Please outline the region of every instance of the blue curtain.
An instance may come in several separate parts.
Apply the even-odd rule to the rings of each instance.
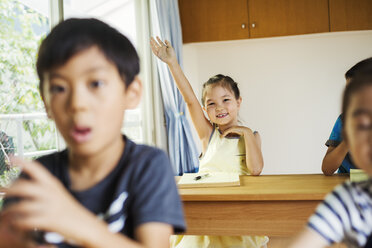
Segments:
[[[193,138],[189,122],[186,116],[186,105],[181,94],[177,88],[170,72],[166,64],[157,59],[157,66],[159,74],[159,78],[163,101],[166,121],[168,140],[168,149],[170,158],[176,174],[181,175],[184,173],[195,172],[198,170],[199,164],[197,147]],[[182,68],[182,34],[177,0],[150,0],[151,19],[153,34],[159,36],[163,39],[169,40],[174,48],[177,55],[178,61]]]

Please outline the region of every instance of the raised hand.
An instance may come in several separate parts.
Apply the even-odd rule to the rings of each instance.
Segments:
[[[175,82],[185,101],[188,107],[193,123],[202,142],[205,147],[208,143],[210,135],[212,132],[213,128],[210,122],[206,118],[191,85],[190,84],[177,60],[177,58],[174,50],[170,43],[166,40],[163,42],[158,36],[156,41],[152,36],[151,41],[151,48],[154,54],[161,60],[166,63],[173,77]]]
[[[175,62],[177,62],[176,54],[175,53],[174,49],[171,45],[169,41],[165,40],[164,42],[158,37],[155,38],[158,40],[155,40],[152,36],[150,42],[150,43],[152,51],[159,59],[168,64]]]

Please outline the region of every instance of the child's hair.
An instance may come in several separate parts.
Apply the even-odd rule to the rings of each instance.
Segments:
[[[42,95],[43,93],[44,74],[58,67],[63,65],[72,57],[78,53],[95,46],[99,48],[106,58],[116,66],[120,75],[126,86],[129,86],[139,72],[139,57],[133,45],[127,38],[114,28],[103,22],[94,18],[90,19],[71,18],[64,21],[55,26],[41,44],[39,50],[37,62],[37,71],[40,81],[39,87]]]
[[[372,74],[360,74],[351,79],[350,83],[348,84],[347,85],[344,91],[343,98],[342,106],[343,120],[344,124],[346,120],[347,113],[346,113],[349,107],[352,96],[356,93],[359,92],[367,87],[368,87],[372,86]],[[343,125],[344,129],[345,125]]]
[[[237,84],[231,77],[220,74],[219,74],[212,77],[206,82],[203,84],[202,93],[202,97],[201,99],[203,107],[205,104],[206,88],[209,86],[214,87],[218,85],[219,86],[221,86],[230,90],[233,92],[236,99],[239,99],[240,95],[240,92]]]
[[[345,74],[345,79],[349,80],[351,79],[360,73],[372,73],[372,57],[370,57],[359,62],[349,69]]]

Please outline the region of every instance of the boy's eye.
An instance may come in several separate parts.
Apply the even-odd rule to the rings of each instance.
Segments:
[[[230,99],[224,99],[224,102],[230,101]]]
[[[214,105],[213,101],[212,103],[208,103],[207,106],[213,106]]]
[[[61,93],[65,91],[65,88],[63,86],[57,85],[51,85],[50,88],[50,93],[54,94],[59,93]]]
[[[91,82],[90,85],[91,88],[98,88],[103,86],[104,84],[104,82],[100,80],[95,80]]]

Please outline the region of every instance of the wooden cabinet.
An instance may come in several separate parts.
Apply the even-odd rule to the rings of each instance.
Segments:
[[[216,41],[227,40],[244,39],[249,38],[248,23],[247,0],[179,0],[180,15],[182,27],[183,41],[184,43],[205,41]]]
[[[279,36],[305,34],[335,31],[362,30],[372,29],[372,0],[179,0],[179,5],[183,37],[183,43],[193,42],[231,40]]]
[[[372,29],[372,0],[329,0],[330,18],[330,30],[333,31],[363,30],[367,30]]]
[[[303,34],[324,32],[328,32],[329,30],[328,0],[248,0],[248,8],[250,23],[250,37],[253,38],[278,36]]]

